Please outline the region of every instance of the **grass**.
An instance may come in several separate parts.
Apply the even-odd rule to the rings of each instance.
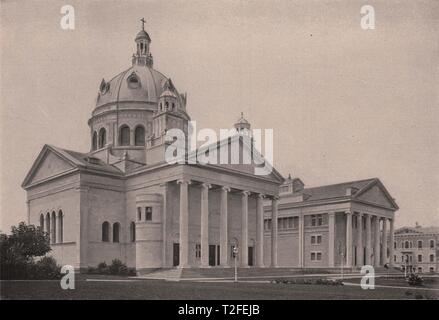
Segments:
[[[180,299],[184,300],[199,299],[241,299],[245,300],[254,299],[385,299],[437,299],[439,291],[407,288],[377,288],[373,290],[364,290],[357,286],[334,286],[310,284],[285,284],[240,282],[242,283],[224,282],[170,282],[159,280],[134,280],[123,277],[101,276],[86,276],[80,275],[76,277],[75,290],[62,290],[59,281],[0,281],[0,291],[1,299],[148,299]],[[385,285],[403,285],[402,281],[395,279]],[[96,280],[113,280],[111,281],[87,281],[86,278],[92,278]],[[384,284],[380,279],[380,284]]]

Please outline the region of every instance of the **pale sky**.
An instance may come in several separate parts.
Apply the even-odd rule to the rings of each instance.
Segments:
[[[401,208],[397,213],[396,225],[439,225],[439,98],[439,1],[223,1],[1,1],[1,231],[9,231],[10,225],[26,219],[25,193],[19,186],[45,143],[86,153],[91,148],[88,124],[101,79],[109,79],[131,65],[131,56],[135,49],[134,38],[140,27],[139,18],[146,17],[146,28],[152,39],[151,50],[154,57],[154,67],[172,79],[179,91],[188,93],[188,112],[199,128],[230,128],[239,117],[241,110],[254,128],[274,128],[274,166],[285,176],[300,177],[308,187],[374,177],[379,177]],[[376,30],[363,30],[360,25],[360,9],[365,4],[375,6]],[[61,5],[72,4],[75,9],[75,30],[61,30]]]

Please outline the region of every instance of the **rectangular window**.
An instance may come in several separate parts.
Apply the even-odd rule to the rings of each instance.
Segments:
[[[317,219],[315,215],[311,215],[311,226],[316,226],[317,222]]]
[[[318,216],[317,214],[317,224],[318,226],[322,226],[323,224],[323,215],[319,214]]]
[[[311,261],[321,261],[322,259],[322,253],[320,252],[311,252]]]
[[[418,255],[418,262],[422,262],[422,255]]]
[[[195,255],[197,259],[200,259],[201,257],[201,244],[196,244],[195,247]]]
[[[291,229],[293,228],[293,217],[289,217],[288,220],[288,228]]]
[[[145,220],[148,221],[152,221],[152,207],[145,207]]]
[[[423,245],[423,242],[422,241],[418,241],[418,249],[422,249]]]
[[[142,213],[142,209],[139,207],[137,207],[137,217],[138,221],[141,221]]]
[[[266,230],[270,230],[271,228],[271,219],[265,219],[264,222],[264,229]]]
[[[323,236],[319,235],[317,237],[317,244],[321,244],[322,242],[322,237]]]
[[[311,238],[311,244],[321,244],[322,242],[322,236],[320,235],[312,235]]]

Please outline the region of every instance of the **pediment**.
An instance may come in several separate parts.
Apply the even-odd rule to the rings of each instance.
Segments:
[[[390,208],[394,209],[398,209],[398,207],[393,199],[384,187],[379,181],[370,186],[354,198],[359,200],[378,205],[382,207]]]
[[[197,160],[196,164],[205,164],[227,170],[231,172],[241,173],[253,175],[280,183],[284,182],[284,178],[276,170],[269,161],[264,158],[257,148],[253,147],[251,140],[247,137],[238,136],[238,135],[198,149],[197,150],[197,154],[194,152],[189,155],[188,160],[193,162]]]
[[[25,187],[34,183],[52,178],[76,169],[76,166],[67,159],[64,158],[60,155],[55,152],[49,147],[45,146],[35,161],[31,169],[25,179],[22,186]]]

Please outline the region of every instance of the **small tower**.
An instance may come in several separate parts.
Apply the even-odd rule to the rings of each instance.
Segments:
[[[250,124],[243,116],[243,112],[241,112],[241,116],[238,120],[237,123],[234,124],[234,126],[238,133],[243,134],[250,135],[250,129],[251,125]]]
[[[144,27],[145,21],[143,17],[140,21],[142,22],[142,29],[136,36],[135,41],[137,46],[137,50],[135,54],[133,54],[132,61],[132,65],[144,65],[152,68],[153,64],[153,58],[150,52],[150,47],[151,39],[147,32],[145,31]]]
[[[166,134],[169,129],[180,129],[184,133],[185,141],[185,146],[187,146],[188,128],[188,124],[189,118],[185,111],[183,97],[179,95],[170,78],[163,84],[163,90],[159,98],[157,111],[153,115],[153,128],[152,135],[147,140],[147,147],[146,154],[147,164],[151,164],[163,161],[166,147],[172,141],[166,141]]]

